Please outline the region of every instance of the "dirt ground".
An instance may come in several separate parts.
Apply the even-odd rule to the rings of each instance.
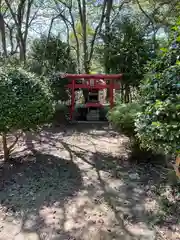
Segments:
[[[13,155],[13,160],[11,164],[5,164],[1,161],[0,172],[0,240],[113,240],[147,240],[162,239],[175,240],[180,239],[180,232],[178,219],[180,212],[178,206],[171,201],[171,205],[168,204],[169,214],[165,215],[159,200],[163,194],[158,195],[162,177],[157,166],[154,171],[148,164],[137,164],[129,161],[131,152],[128,148],[129,139],[112,130],[108,125],[94,125],[80,124],[75,126],[60,128],[46,128],[38,134],[34,135],[29,133],[25,134],[19,143]]]

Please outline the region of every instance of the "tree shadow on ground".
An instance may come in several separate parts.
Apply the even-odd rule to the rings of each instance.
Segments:
[[[115,225],[124,230],[120,233],[116,228],[115,230],[111,229],[109,235],[116,239],[121,236],[122,239],[127,239],[122,236],[128,236],[132,239],[139,239],[143,239],[144,235],[138,234],[135,236],[132,232],[127,229],[126,223],[136,224],[144,222],[148,227],[149,223],[146,217],[145,211],[143,205],[144,205],[145,193],[142,189],[141,185],[142,183],[141,179],[131,180],[128,174],[134,173],[135,169],[133,165],[124,164],[124,160],[117,157],[112,156],[112,154],[108,154],[96,151],[96,152],[87,151],[80,147],[76,146],[78,151],[74,150],[72,145],[65,142],[61,141],[61,143],[66,150],[68,151],[70,156],[74,155],[79,158],[86,163],[91,165],[96,171],[97,175],[97,180],[95,180],[94,184],[87,187],[88,192],[90,197],[94,197],[98,202],[97,198],[103,198],[114,214],[116,219]],[[110,183],[109,181],[108,183],[106,178],[110,177],[112,179],[122,180],[122,184],[118,186],[109,187]],[[102,192],[101,196],[96,197],[97,188],[98,184]],[[153,234],[150,230],[148,233],[147,239],[151,239]],[[106,173],[104,178],[102,172],[106,172]]]
[[[90,197],[95,196],[96,187],[100,182],[103,197],[114,213],[118,222],[118,226],[122,226],[123,230],[127,228],[123,225],[126,221],[133,224],[140,223],[142,222],[151,228],[154,226],[152,219],[161,219],[157,225],[160,227],[166,227],[168,223],[177,222],[178,216],[177,206],[171,207],[170,213],[166,212],[161,215],[161,213],[145,210],[144,207],[146,199],[154,200],[161,194],[159,190],[160,186],[168,184],[167,173],[168,168],[163,155],[154,154],[150,151],[142,150],[131,145],[129,157],[125,159],[122,157],[115,157],[110,153],[105,153],[100,151],[94,147],[95,151],[91,151],[83,148],[83,147],[75,145],[71,142],[70,143],[61,138],[59,140],[64,149],[68,152],[71,159],[75,156],[95,169],[98,177],[94,184],[87,187]],[[81,124],[78,129],[78,133],[84,133],[96,140],[100,137],[107,136],[115,137],[119,134],[115,131],[112,135],[113,129],[102,126],[95,126],[95,130],[93,133],[93,126],[88,126],[84,131]],[[108,173],[111,178],[120,179],[125,183],[118,187],[118,192],[116,189],[108,188],[108,182],[102,177],[102,172]],[[138,173],[138,178],[132,179],[129,175]],[[63,135],[66,136],[72,136],[68,132]],[[112,229],[112,239],[115,233]],[[169,215],[171,220],[167,220]],[[70,133],[77,133],[77,131]],[[171,217],[173,213],[174,217]],[[161,220],[164,219],[164,222]],[[53,135],[52,140],[53,142]]]
[[[63,125],[59,127],[51,127],[47,126],[42,129],[47,133],[51,134],[58,133],[62,133],[64,137],[65,136],[70,136],[75,133],[81,133],[88,134],[88,135],[96,137],[96,138],[100,136],[106,136],[110,135],[113,136],[117,136],[118,134],[117,132],[113,130],[109,124],[110,123],[82,123],[80,124],[76,123],[72,123],[74,124]],[[98,129],[98,133],[97,131]]]
[[[79,158],[86,163],[91,165],[96,171],[99,180],[94,182],[94,186],[90,186],[88,189],[89,193],[94,188],[95,184],[100,183],[103,193],[103,197],[107,203],[113,211],[116,217],[118,223],[124,230],[127,227],[122,226],[126,220],[131,224],[137,224],[142,222],[148,226],[152,229],[153,223],[150,219],[161,218],[160,214],[152,213],[146,212],[144,207],[146,199],[151,194],[152,200],[156,198],[159,190],[159,186],[166,181],[162,176],[163,172],[164,171],[168,172],[164,168],[165,164],[163,164],[164,159],[162,155],[153,155],[149,152],[144,157],[142,163],[137,165],[138,161],[132,162],[130,161],[124,165],[124,160],[117,157],[112,156],[112,154],[104,153],[98,151],[92,152],[82,148],[78,146],[74,146],[65,142],[61,141],[61,143],[66,150],[68,151],[70,156],[74,155]],[[118,189],[108,189],[108,185],[106,180],[101,176],[103,171],[110,174],[111,178],[117,179],[121,179],[124,183]],[[177,223],[178,216],[177,212],[177,206],[175,206],[176,211],[172,210],[170,220],[171,218],[171,223],[175,222]],[[137,179],[131,179],[130,175],[135,173],[139,174]],[[167,225],[168,219],[166,220],[163,225],[161,220],[161,227]],[[168,218],[168,213],[162,216]],[[144,154],[146,153],[141,151],[139,154]],[[172,217],[172,213],[174,213],[175,217]],[[114,234],[112,230],[112,236]],[[92,192],[90,195],[93,196]]]
[[[56,204],[63,209],[64,203],[70,198],[74,197],[79,190],[81,189],[83,184],[80,170],[78,166],[71,161],[49,154],[45,154],[34,149],[33,154],[19,157],[14,157],[10,163],[2,163],[0,167],[0,190],[1,188],[0,196],[1,208],[5,208],[6,220],[9,217],[21,222],[21,231],[28,233],[29,232],[36,232],[40,227],[46,229],[46,224],[43,219],[43,217],[39,215],[40,208],[52,207]],[[60,233],[65,235],[68,233],[62,232]]]
[[[166,170],[166,165],[164,160],[164,156],[156,154],[156,155],[151,152],[141,150],[136,148],[131,151],[128,158],[121,156],[113,156],[112,153],[107,153],[99,151],[94,146],[95,151],[88,150],[82,147],[75,145],[66,142],[59,138],[59,142],[62,144],[63,148],[67,150],[72,159],[74,155],[80,158],[85,162],[91,165],[97,169],[100,170],[106,171],[111,173],[113,177],[118,177],[118,173],[126,172],[132,173],[136,171],[141,177],[141,182],[145,184],[149,181],[153,184],[160,184],[162,179],[162,169]]]
[[[173,230],[173,225],[178,225],[180,224],[180,220],[178,216],[180,216],[180,204],[178,198],[177,201],[172,201],[172,199],[168,199],[168,197],[162,196],[161,196],[159,200],[160,200],[160,210],[158,213],[154,214],[149,214],[148,218],[155,226],[155,224],[158,225],[160,227],[168,227],[168,228]]]
[[[78,145],[78,140],[75,145],[72,141],[68,142],[63,136],[63,134],[56,134],[50,129],[44,132],[34,140],[41,141],[42,146],[41,149],[46,148],[46,152],[52,148],[57,148],[60,154],[60,149],[65,149],[69,154],[69,161],[47,154],[43,154],[37,151],[33,141],[34,136],[30,137],[26,135],[26,147],[34,154],[28,157],[29,165],[24,163],[24,167],[20,164],[13,167],[16,170],[14,174],[15,181],[8,177],[3,191],[9,199],[12,192],[15,196],[16,209],[35,212],[41,209],[41,206],[46,207],[53,206],[53,211],[50,215],[51,220],[55,222],[52,228],[48,228],[45,215],[48,214],[43,208],[36,216],[29,214],[24,217],[22,228],[25,232],[37,230],[37,225],[43,232],[56,230],[58,236],[52,236],[50,239],[56,240],[61,239],[84,239],[81,235],[86,236],[88,231],[95,225],[93,221],[85,218],[85,212],[88,208],[91,212],[103,202],[110,208],[115,217],[113,228],[104,230],[100,229],[99,235],[103,237],[98,239],[120,239],[124,240],[143,239],[153,239],[152,232],[148,232],[149,236],[144,236],[136,229],[136,235],[128,225],[140,224],[141,222],[150,227],[144,205],[146,194],[144,186],[144,176],[153,180],[150,184],[154,185],[161,176],[158,172],[156,180],[154,180],[152,169],[143,166],[140,168],[135,164],[120,156],[113,156],[112,153],[106,153],[97,148],[94,143],[94,151],[82,147]],[[83,198],[91,199],[93,203],[85,203],[79,206],[75,206],[76,212],[74,219],[74,225],[79,221],[85,225],[76,226],[70,231],[64,229],[64,223],[71,214],[71,210],[67,213],[65,206],[67,198],[71,199],[75,197],[77,192],[82,190],[84,193]],[[87,175],[85,170],[79,168],[81,163],[88,165],[97,173],[95,179],[91,179],[91,184],[86,185],[82,184],[82,177]],[[2,205],[7,206],[8,210],[15,214],[13,207],[12,209],[13,204],[4,202],[5,198],[3,198]],[[79,124],[79,133],[91,134],[91,130],[84,131]],[[65,138],[71,135],[74,131],[72,127],[68,133],[64,133]],[[132,179],[130,175],[138,172],[139,178]],[[102,130],[97,137],[94,133],[93,138],[97,138],[104,134],[108,135]],[[54,212],[56,216],[60,210],[61,212],[58,216],[58,224],[54,218]],[[20,189],[25,189],[25,194],[27,194],[22,202],[23,195]],[[13,186],[19,183],[18,191],[13,190]],[[82,161],[76,165],[74,159]],[[48,164],[52,157],[54,164]],[[32,222],[31,227],[27,226],[27,222]],[[68,174],[64,173],[63,169],[67,169]],[[57,141],[62,147],[56,146]],[[42,194],[43,188],[45,188],[45,194]],[[95,216],[97,222],[100,216]],[[6,185],[9,190],[5,193]],[[59,205],[52,205],[55,201]],[[73,202],[71,207],[73,213]],[[97,239],[94,237],[86,239]],[[31,173],[34,180],[31,180]],[[96,126],[96,131],[100,128]],[[28,169],[30,164],[30,173]],[[35,179],[39,179],[40,183]],[[42,198],[38,198],[39,194]],[[47,239],[43,236],[42,239]]]
[[[97,176],[97,181],[83,188],[86,190],[89,198],[95,199],[93,206],[89,206],[93,211],[93,207],[99,204],[99,200],[97,199],[103,198],[108,206],[113,212],[115,216],[114,228],[100,233],[112,240],[113,238],[118,239],[121,235],[121,239],[137,239],[137,236],[134,236],[134,234],[128,230],[125,224],[127,220],[133,223],[138,223],[145,220],[142,216],[143,208],[142,208],[144,196],[142,190],[135,185],[127,183],[129,181],[128,177],[129,171],[129,166],[122,165],[124,160],[117,157],[113,157],[112,154],[104,153],[97,151],[96,146],[94,146],[96,152],[93,152],[78,146],[73,146],[72,144],[68,143],[61,138],[59,138],[58,141],[69,154],[70,160],[73,161],[74,157],[78,158],[95,169]],[[108,184],[106,180],[100,175],[102,171],[108,173],[110,178],[121,179],[125,182],[121,186],[117,186],[116,185],[117,189],[108,188]],[[53,135],[46,132],[43,136],[44,140],[42,142],[44,145],[48,142],[53,145],[56,143],[57,139]],[[84,216],[82,214],[87,206],[82,206],[81,210],[78,210],[76,217],[76,222],[79,219],[83,219]],[[87,220],[86,230],[91,228],[91,223]],[[27,141],[28,148],[32,150],[34,147],[31,141],[30,145]],[[100,190],[101,194],[97,196],[98,190]],[[139,233],[138,237],[141,239],[142,235],[141,237]],[[139,205],[137,207],[137,201]],[[81,232],[82,235],[82,229]]]

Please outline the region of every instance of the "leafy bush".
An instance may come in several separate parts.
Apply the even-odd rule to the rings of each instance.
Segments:
[[[141,146],[157,151],[164,152],[168,153],[176,151],[180,145],[180,65],[176,65],[167,69],[161,74],[156,73],[153,76],[149,76],[142,84],[141,89],[141,95],[143,103],[143,109],[141,113],[140,112],[136,121],[136,127],[137,135],[141,142]]]
[[[48,36],[43,36],[34,40],[31,49],[29,57],[32,60],[30,66],[31,71],[36,73],[39,74],[49,75],[53,72],[61,71],[62,72],[71,72],[73,73],[76,69],[76,65],[74,60],[71,54],[71,51],[70,46],[66,43],[61,41],[60,37],[58,36],[54,36],[46,37]]]
[[[4,66],[0,68],[0,103],[1,101],[0,110],[0,131],[3,137],[5,152],[6,150],[6,154],[5,158],[9,158],[9,150],[7,149],[6,138],[6,134],[12,131],[34,129],[38,126],[42,124],[47,123],[52,117],[54,109],[53,104],[51,91],[50,91],[45,79],[44,78],[40,79],[31,73],[30,73],[19,67]]]
[[[109,113],[110,107],[111,106],[103,106],[103,107],[99,109],[99,116],[100,120],[105,121],[107,121],[108,111]]]
[[[149,71],[147,75],[142,83],[140,87],[140,92],[142,104],[142,112],[139,114],[135,124],[136,126],[137,135],[141,143],[141,146],[151,149],[155,151],[166,153],[173,153],[177,152],[180,146],[180,64],[179,60],[180,52],[180,21],[177,22],[177,26],[173,28],[172,39],[167,49],[163,49],[162,56],[158,58],[155,62],[153,61],[149,66]]]
[[[72,56],[70,46],[66,43],[61,41],[60,36],[43,36],[34,40],[31,49],[29,56],[29,60],[27,62],[27,67],[30,71],[35,73],[40,76],[42,75],[46,76],[49,80],[49,82],[55,101],[62,100],[60,101],[65,101],[69,99],[69,90],[64,86],[68,83],[68,79],[60,77],[60,72],[69,73],[74,73],[76,70],[76,64]]]
[[[64,104],[58,103],[55,108],[55,113],[53,119],[53,120],[56,126],[57,125],[66,123],[69,119],[69,114],[70,110],[68,106]]]
[[[118,102],[116,106],[114,107],[112,111],[109,112],[108,118],[116,128],[123,132],[129,136],[133,136],[134,134],[135,125],[135,120],[138,112],[140,112],[140,108],[141,109],[139,104],[135,102],[124,104]]]
[[[88,110],[85,106],[84,104],[76,104],[75,107],[74,116],[76,120],[81,121],[85,121],[87,120],[87,116]]]
[[[145,36],[145,32],[142,28],[142,23],[136,19],[131,17],[123,17],[123,16],[113,23],[111,27],[108,39],[108,43],[106,44],[106,34],[101,34],[103,41],[104,39],[105,44],[100,47],[97,50],[99,57],[101,63],[105,66],[106,70],[110,73],[123,73],[123,77],[121,81],[121,96],[123,102],[129,102],[132,96],[130,93],[130,88],[139,86],[140,82],[143,78],[144,72],[144,67],[147,62],[152,56],[152,51],[150,42]],[[109,96],[109,90],[108,93]]]
[[[54,100],[57,101],[61,100],[62,101],[66,101],[70,99],[70,91],[66,86],[69,82],[70,81],[66,78],[64,78],[60,77],[60,74],[55,74],[49,77],[49,83],[51,90],[52,91]]]

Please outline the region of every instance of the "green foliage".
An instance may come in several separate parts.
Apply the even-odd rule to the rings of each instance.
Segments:
[[[51,118],[54,110],[53,105],[52,99],[52,95],[48,87],[46,80],[42,78],[38,78],[33,74],[26,71],[20,67],[13,67],[6,65],[8,66],[0,67],[0,103],[1,101],[0,110],[0,132],[7,133],[13,130],[17,130],[22,129],[22,130],[33,129],[42,124],[48,122]]]
[[[69,99],[69,90],[66,89],[65,86],[68,82],[68,80],[60,77],[60,72],[67,72],[71,73],[75,72],[76,66],[74,61],[71,55],[70,48],[67,43],[62,42],[59,37],[55,37],[51,36],[48,38],[44,35],[42,38],[34,40],[31,48],[31,52],[29,64],[30,71],[34,72],[39,75],[45,75],[49,80],[49,84],[51,88],[55,101],[62,100],[60,101],[65,101]]]
[[[173,153],[177,152],[180,146],[180,66],[179,62],[180,50],[180,43],[179,39],[180,33],[180,20],[173,29],[172,34],[172,39],[170,43],[168,48],[163,50],[157,60],[152,62],[148,65],[149,71],[142,83],[140,89],[140,93],[142,104],[143,104],[142,111],[139,115],[136,121],[136,127],[137,135],[141,143],[141,146],[151,149],[154,151],[169,153]]]
[[[49,81],[50,87],[54,97],[54,100],[57,101],[61,100],[62,101],[67,101],[70,97],[70,90],[66,88],[66,86],[69,82],[69,80],[65,78],[62,78],[58,75],[60,74],[55,74],[49,77]]]
[[[137,135],[141,142],[142,146],[155,150],[169,153],[177,150],[180,145],[180,77],[180,66],[176,65],[166,69],[163,73],[159,74],[157,73],[152,76],[148,77],[142,84],[141,89],[141,93],[142,101],[144,102],[143,107],[143,111],[139,115],[136,124]]]
[[[116,128],[123,132],[129,136],[133,136],[134,134],[135,124],[135,120],[138,113],[139,111],[140,113],[141,108],[139,104],[135,102],[124,104],[123,104],[120,102],[119,101],[115,107],[114,107],[112,111],[109,112],[109,114],[108,118]]]
[[[56,124],[62,124],[69,120],[69,107],[64,104],[62,104],[58,103],[55,108],[55,113],[53,119],[53,120],[55,123]]]
[[[35,73],[47,75],[53,72],[58,72],[56,71],[73,73],[76,69],[76,65],[71,55],[70,46],[66,43],[61,41],[59,37],[50,36],[49,38],[46,36],[42,36],[41,38],[37,39],[35,39],[31,47],[31,52],[30,57],[32,58],[31,67],[31,71],[35,72]]]
[[[59,103],[61,104],[57,104],[55,108],[55,111],[59,111],[65,113],[63,114],[68,114],[69,112],[69,110],[68,107],[64,104]]]
[[[109,47],[105,46],[103,52],[108,52],[109,56],[106,63],[112,73],[118,73],[122,72],[125,84],[133,86],[138,86],[141,79],[142,79],[144,72],[144,66],[150,57],[150,45],[149,41],[145,39],[144,32],[139,22],[138,22],[133,19],[134,21],[127,17],[121,19],[121,21],[116,22],[111,29]]]
[[[110,106],[103,106],[103,107],[99,109],[99,112],[100,120],[105,121],[107,120],[107,118],[110,108]]]

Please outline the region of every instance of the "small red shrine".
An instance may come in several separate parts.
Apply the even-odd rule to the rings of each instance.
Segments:
[[[75,90],[78,89],[88,89],[89,95],[89,96],[98,95],[99,90],[108,89],[109,89],[109,97],[110,107],[112,108],[114,104],[114,89],[120,89],[120,84],[116,84],[115,81],[122,78],[122,74],[66,74],[60,77],[66,78],[70,80],[70,83],[66,86],[71,89],[71,103],[70,116],[70,120],[73,120],[73,115],[75,108]],[[103,107],[102,103],[89,101],[85,103],[85,107],[88,108],[92,107],[99,108]],[[82,83],[77,83],[77,80],[83,80]],[[108,79],[109,83],[107,84],[106,82]]]

